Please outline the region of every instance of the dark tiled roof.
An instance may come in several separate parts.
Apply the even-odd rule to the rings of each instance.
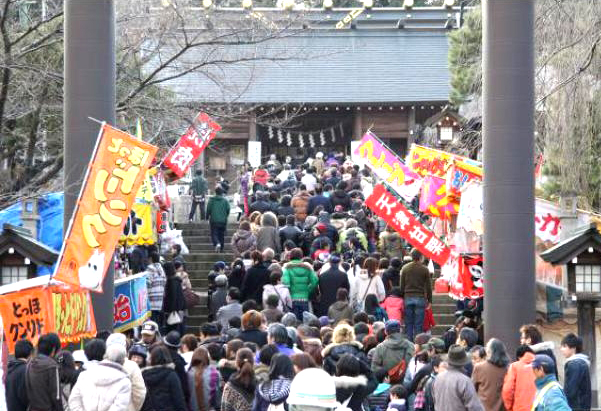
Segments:
[[[448,43],[447,32],[439,28],[415,30],[399,29],[388,27],[362,29],[359,21],[359,29],[307,29],[293,36],[279,39],[252,46],[232,46],[208,49],[198,48],[190,51],[174,71],[164,74],[164,77],[202,62],[208,52],[212,53],[212,59],[232,60],[238,57],[259,59],[246,62],[212,67],[171,80],[166,83],[183,101],[253,103],[368,103],[445,102],[449,97]],[[279,61],[270,61],[270,57],[276,57]]]

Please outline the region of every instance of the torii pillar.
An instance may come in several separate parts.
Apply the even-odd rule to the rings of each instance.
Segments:
[[[100,126],[87,117],[92,117],[114,125],[116,113],[115,14],[114,0],[66,0],[64,4],[65,48],[64,61],[64,196],[64,228],[65,234],[72,215],[86,169],[91,158]],[[103,281],[103,294],[92,293],[94,311],[98,330],[113,330],[113,299],[114,287],[112,266]]]
[[[506,345],[511,355],[519,344],[519,325],[535,321],[535,313],[534,158],[534,0],[483,0],[483,86],[484,244],[485,291],[484,314],[486,340],[493,337],[501,339]]]

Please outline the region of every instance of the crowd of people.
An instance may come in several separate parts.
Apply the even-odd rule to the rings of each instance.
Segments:
[[[519,329],[520,345],[515,353],[509,353],[500,339],[483,340],[482,300],[462,301],[455,324],[439,338],[432,336],[432,267],[416,249],[411,249],[398,233],[382,224],[363,203],[375,184],[370,173],[331,155],[326,159],[319,152],[314,160],[294,168],[288,159],[282,164],[272,157],[266,167],[241,173],[239,229],[233,234],[230,246],[235,258],[232,264],[218,261],[208,274],[208,321],[202,325],[198,334],[187,333],[186,321],[191,285],[179,247],[172,248],[170,261],[164,262],[155,250],[139,249],[134,264],[147,273],[152,318],[141,326],[140,335],[103,332],[73,353],[62,348],[57,334],[45,334],[39,338],[36,351],[28,340],[18,340],[5,382],[9,411],[215,411],[433,411],[538,411],[591,410],[591,386],[589,364],[579,337],[570,333],[562,339],[560,352],[565,358],[563,386],[559,384],[554,345],[544,341],[537,325],[528,324]],[[204,209],[207,183],[199,173],[193,182],[194,206],[210,221],[211,238],[217,251],[223,251],[230,207],[221,184]]]
[[[564,388],[558,383],[556,363],[552,355],[542,354],[536,344],[530,344],[540,333],[534,324],[522,327],[522,341],[512,362],[502,341],[492,338],[484,347],[476,346],[468,349],[462,332],[448,350],[441,339],[420,332],[411,343],[398,320],[376,321],[364,312],[355,313],[352,319],[340,319],[336,324],[326,317],[318,318],[305,311],[301,322],[292,312],[282,313],[277,306],[258,311],[255,303],[245,304],[242,315],[229,317],[225,327],[218,321],[203,324],[199,335],[187,334],[181,336],[175,329],[162,337],[158,325],[150,320],[143,325],[141,339],[136,340],[120,333],[101,332],[85,344],[85,349],[72,352],[62,349],[58,335],[51,333],[40,336],[36,350],[29,340],[18,340],[6,379],[6,398],[9,411],[214,411],[385,411],[430,410],[446,411],[467,410],[531,410],[540,411],[591,410],[591,384],[587,358],[582,353],[582,340],[574,334],[565,335],[561,343],[561,352],[566,358]]]

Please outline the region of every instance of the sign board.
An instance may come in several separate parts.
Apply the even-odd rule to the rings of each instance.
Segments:
[[[440,265],[444,265],[447,261],[451,253],[449,247],[432,232],[427,228],[401,203],[390,193],[386,189],[381,183],[374,187],[373,193],[366,200],[366,205],[377,215],[385,220],[387,224],[391,226],[405,239],[423,254]]]
[[[261,151],[262,149],[260,141],[248,141],[248,161],[253,168],[258,168],[261,164]]]
[[[102,125],[95,150],[92,157],[91,164],[85,176],[76,207],[72,216],[55,271],[54,278],[68,284],[98,292],[102,292],[102,282],[113,257],[115,248],[122,234],[136,196],[157,151],[157,147],[144,142],[129,134],[106,125]]]

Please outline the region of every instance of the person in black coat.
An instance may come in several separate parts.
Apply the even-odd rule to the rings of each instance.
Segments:
[[[351,210],[351,200],[347,192],[347,182],[341,181],[336,187],[336,189],[332,195],[330,199],[334,208],[339,205],[342,206],[343,211],[347,211]]]
[[[246,270],[242,259],[237,259],[233,262],[231,272],[228,277],[228,285],[230,288],[234,287],[240,290],[242,286],[243,281],[246,274]]]
[[[392,288],[400,286],[400,272],[402,265],[401,259],[395,257],[391,259],[389,268],[385,270],[382,276],[382,281],[383,281],[387,296],[390,295]]]
[[[182,279],[176,275],[174,264],[171,262],[167,262],[162,265],[167,278],[165,288],[165,292],[163,302],[163,310],[168,320],[170,314],[173,312],[178,312],[182,320],[180,323],[174,324],[167,324],[166,327],[167,332],[174,330],[178,331],[182,336],[185,330],[184,311],[186,307],[182,284]]]
[[[319,317],[327,315],[329,307],[337,301],[337,292],[339,288],[344,288],[348,291],[350,291],[350,286],[347,274],[339,268],[340,261],[340,257],[334,253],[329,259],[330,268],[319,276],[318,284],[319,296],[319,303],[316,308],[316,315]]]
[[[347,353],[342,355],[336,366],[336,373],[334,379],[336,390],[336,398],[339,403],[346,404],[346,408],[355,411],[363,411],[363,404],[367,398],[378,386],[378,382],[371,371],[368,365],[352,354]]]
[[[241,290],[242,296],[242,301],[252,299],[257,302],[262,302],[262,294],[264,285],[269,284],[269,280],[270,272],[263,262],[263,255],[258,251],[256,250],[251,253],[251,257],[253,261],[253,265],[249,268],[243,281]]]
[[[332,203],[329,198],[323,195],[323,188],[321,184],[315,184],[315,194],[310,199],[308,205],[308,211],[307,209],[308,214],[312,214],[318,206],[322,206],[325,211],[329,213],[333,212],[333,208]]]
[[[186,401],[187,403],[190,396],[186,368],[186,362],[182,356],[178,352],[181,345],[181,336],[179,332],[175,331],[170,331],[163,340],[164,345],[168,348],[172,360],[175,366],[175,371],[179,378]]]
[[[583,411],[591,409],[592,396],[590,370],[590,361],[587,355],[582,353],[583,341],[580,337],[572,333],[568,333],[562,340],[560,350],[566,359],[564,367],[564,377],[565,375],[564,388],[565,393],[569,406],[575,411]]]
[[[339,232],[331,223],[330,217],[330,213],[326,212],[327,211],[323,211],[319,213],[318,219],[318,223],[323,223],[326,227],[326,231],[325,233],[332,242],[333,246],[337,244],[339,240]]]
[[[366,365],[367,370],[371,369],[370,364],[365,353],[364,354],[362,344],[356,340],[355,332],[353,327],[344,323],[339,323],[335,328],[333,332],[332,343],[327,346],[322,350],[323,364],[323,369],[331,375],[335,375],[337,363],[343,355],[350,354],[358,359]]]
[[[285,195],[281,198],[281,202],[279,206],[277,207],[276,211],[276,215],[282,215],[287,217],[289,215],[293,215],[294,217],[294,209],[291,205],[291,201],[292,197],[289,195]]]
[[[280,241],[281,243],[281,248],[284,249],[284,243],[288,240],[292,241],[297,247],[300,246],[302,239],[302,232],[295,224],[295,218],[293,214],[286,216],[286,225],[279,230]]]
[[[250,310],[243,314],[241,321],[242,329],[237,338],[245,342],[252,342],[256,344],[259,349],[267,344],[268,340],[268,333],[260,329],[263,317],[262,314],[255,310]]]
[[[8,368],[6,376],[6,402],[9,411],[27,411],[29,403],[26,387],[26,383],[25,379],[26,375],[27,362],[33,354],[34,349],[32,343],[28,340],[23,339],[16,342],[15,347],[15,360],[8,361]]]
[[[265,193],[260,191],[261,192],[257,192],[256,196],[257,200],[250,205],[250,213],[254,212],[255,211],[259,211],[260,213],[264,213],[268,211],[272,211],[272,205],[267,201]]]
[[[184,393],[180,379],[175,370],[171,355],[168,348],[161,345],[156,345],[150,352],[150,365],[142,370],[142,376],[147,389],[146,397],[143,405],[141,411],[187,411]]]

